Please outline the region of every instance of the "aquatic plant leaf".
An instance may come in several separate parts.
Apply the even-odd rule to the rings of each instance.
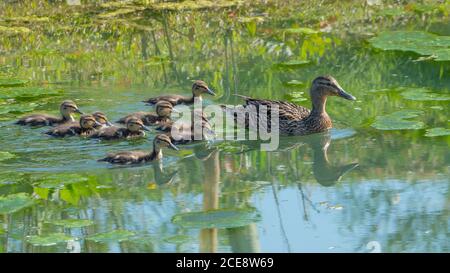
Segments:
[[[66,235],[62,233],[52,233],[54,234],[42,235],[37,235],[29,236],[26,238],[27,242],[33,245],[40,246],[50,246],[55,245],[60,243],[64,243],[70,240],[74,240],[74,238]]]
[[[14,99],[35,98],[39,98],[51,96],[61,94],[62,90],[51,89],[47,88],[35,87],[9,87],[11,88],[6,88],[1,90],[0,94],[0,98],[5,99]]]
[[[111,18],[118,16],[123,15],[134,12],[137,10],[134,8],[123,8],[115,11],[104,13],[98,15],[99,17],[104,19]]]
[[[443,128],[441,127],[436,127],[438,128],[427,129],[425,135],[426,137],[430,137],[445,136],[450,135],[450,129]]]
[[[10,79],[4,78],[0,78],[0,87],[5,87],[22,86],[29,82],[26,80],[12,78]],[[3,94],[3,89],[2,92]]]
[[[191,238],[190,236],[184,235],[173,235],[175,236],[166,237],[162,240],[168,243],[175,244],[182,244],[188,242]]]
[[[38,22],[49,22],[50,19],[47,17],[28,16],[17,16],[19,17],[14,17],[4,18],[5,21],[20,22],[30,23],[33,22],[33,23]]]
[[[298,34],[307,34],[305,35],[312,34],[316,34],[320,32],[320,31],[315,30],[310,28],[304,27],[300,27],[296,28],[289,28],[284,30],[285,33]]]
[[[64,219],[60,220],[55,220],[47,222],[48,223],[59,226],[62,226],[66,228],[79,228],[89,226],[94,224],[94,222],[88,219]]]
[[[261,217],[255,208],[241,208],[239,209],[221,209],[205,211],[184,213],[178,214],[172,217],[172,221],[173,223],[181,226],[187,228],[228,228],[244,226],[248,225],[255,222],[259,221]]]
[[[174,11],[187,10],[210,9],[224,8],[231,7],[235,6],[239,4],[244,1],[234,0],[218,0],[214,1],[204,0],[195,0],[197,1],[189,0],[184,1],[176,2],[164,2],[154,3],[148,4],[148,8],[158,10],[170,10]]]
[[[0,151],[0,161],[8,160],[17,157],[13,154],[8,152]]]
[[[101,243],[115,242],[119,242],[129,240],[130,238],[131,237],[135,235],[135,233],[127,230],[113,230],[113,231],[102,233],[95,234],[90,236],[86,237],[87,240],[90,240]]]
[[[30,32],[31,31],[29,28],[23,27],[13,27],[1,26],[0,24],[0,33],[9,35],[18,34],[26,34]]]
[[[35,103],[18,103],[14,104],[10,104],[0,105],[0,115],[11,113],[16,114],[24,113],[33,111],[35,108],[39,106],[39,104]]]
[[[41,188],[61,188],[68,184],[79,183],[88,181],[88,178],[77,174],[58,173],[54,174],[48,174],[40,176],[34,179],[35,183]]]
[[[445,101],[450,100],[450,95],[434,93],[429,90],[425,88],[404,88],[405,91],[400,94],[405,98],[405,99],[419,101]]]
[[[30,206],[34,204],[34,199],[27,194],[25,193],[16,193],[18,194],[14,194],[8,195],[4,197],[0,197],[0,214],[10,214]]]
[[[380,130],[405,130],[412,129],[410,130],[421,129],[424,127],[424,123],[419,121],[410,121],[405,119],[416,118],[424,112],[417,110],[402,110],[386,115],[382,116],[378,116],[372,126],[373,127]]]
[[[426,32],[420,31],[385,31],[387,32],[382,32],[376,37],[369,39],[369,41],[373,47],[383,50],[411,51],[420,55],[431,56],[436,61],[450,61],[450,36],[440,36]]]
[[[309,60],[291,60],[291,61],[279,63],[278,63],[274,65],[280,68],[298,68],[311,63],[310,62]]]

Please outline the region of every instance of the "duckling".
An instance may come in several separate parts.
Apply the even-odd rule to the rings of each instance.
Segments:
[[[245,119],[245,124],[240,124],[248,128],[250,122],[253,124],[258,124],[259,115],[258,107],[264,105],[268,107],[267,128],[271,128],[271,106],[277,106],[279,110],[279,131],[281,135],[304,135],[322,132],[332,128],[332,122],[325,109],[327,96],[337,96],[349,100],[356,100],[356,98],[343,90],[343,89],[333,77],[329,76],[320,76],[313,80],[310,91],[312,103],[312,110],[288,102],[262,99],[255,99],[242,96],[246,101],[246,106],[251,105],[256,106],[256,111],[249,111],[249,119]],[[236,111],[245,111],[245,109],[231,109],[223,106],[226,112],[232,113],[236,118]]]
[[[111,122],[110,123],[107,117],[103,112],[97,111],[92,114],[97,122],[100,124],[95,126],[97,127],[94,128],[98,129],[104,127],[108,127],[113,126]]]
[[[201,100],[204,93],[209,94],[213,96],[217,95],[209,88],[205,82],[200,80],[196,80],[193,84],[192,88],[192,92],[193,96],[191,97],[186,97],[179,95],[165,95],[152,98],[142,102],[144,102],[150,104],[150,105],[155,104],[160,101],[166,101],[170,102],[173,106],[184,103],[185,104],[193,104],[196,98]]]
[[[152,152],[140,151],[126,151],[108,154],[106,157],[97,161],[105,161],[114,164],[133,164],[154,161],[162,159],[162,148],[170,148],[175,150],[179,150],[171,141],[170,137],[163,134],[159,134],[154,138],[153,143],[153,148]]]
[[[58,126],[46,132],[46,134],[56,137],[74,136],[77,135],[83,136],[87,136],[93,133],[95,129],[95,126],[101,126],[101,124],[97,121],[93,115],[82,115],[78,124],[69,123],[65,124],[58,125]]]
[[[104,127],[96,131],[88,137],[95,138],[99,138],[108,140],[119,139],[137,138],[146,136],[143,130],[147,131],[151,130],[146,126],[145,126],[141,120],[135,117],[132,117],[127,120],[126,128],[114,126],[108,127]]]
[[[170,120],[170,116],[172,112],[178,112],[177,110],[173,108],[173,106],[170,102],[166,101],[160,101],[156,103],[156,113],[147,112],[143,112],[143,111],[130,114],[118,120],[117,123],[124,124],[125,124],[127,120],[131,117],[135,117],[143,121],[144,125],[148,126],[157,124],[164,123]]]
[[[15,124],[22,125],[41,126],[45,126],[61,124],[69,122],[74,122],[73,113],[83,114],[74,102],[70,100],[66,100],[61,103],[60,108],[60,112],[62,117],[58,117],[45,114],[34,114],[20,118]]]

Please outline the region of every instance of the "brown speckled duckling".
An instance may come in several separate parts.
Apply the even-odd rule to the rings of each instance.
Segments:
[[[20,118],[15,124],[23,125],[40,126],[45,126],[61,124],[69,122],[74,122],[73,113],[83,114],[78,108],[74,102],[70,100],[66,100],[61,103],[60,108],[61,117],[54,116],[45,114],[34,114]]]
[[[155,137],[153,141],[153,148],[152,152],[140,151],[126,151],[109,154],[104,158],[97,161],[104,161],[115,164],[133,164],[154,161],[158,160],[162,158],[162,149],[167,147],[175,150],[179,149],[172,143],[170,138],[166,135],[160,134]]]
[[[135,138],[144,137],[145,135],[144,131],[151,131],[147,126],[145,126],[141,120],[135,117],[132,117],[127,120],[126,128],[114,126],[108,127],[104,127],[96,131],[89,136],[92,138],[99,138],[109,140],[120,139]]]
[[[87,136],[91,134],[95,131],[95,126],[101,126],[101,123],[97,122],[93,115],[81,115],[79,123],[75,124],[72,123],[68,124],[62,124],[46,132],[46,134],[56,137],[62,137],[79,135],[83,136]]]
[[[196,80],[193,84],[192,89],[192,97],[187,97],[179,95],[165,95],[152,98],[142,102],[144,102],[150,104],[155,104],[160,101],[167,101],[171,103],[171,104],[175,106],[175,105],[184,103],[185,104],[190,104],[194,103],[195,98],[200,99],[201,101],[203,93],[204,94],[209,94],[215,96],[215,93],[209,88],[205,82],[200,80]]]
[[[281,135],[304,135],[322,132],[332,128],[332,122],[325,109],[327,96],[338,96],[348,100],[355,100],[357,99],[343,90],[343,89],[333,77],[329,76],[318,76],[312,83],[310,94],[312,102],[312,111],[306,108],[292,103],[287,102],[261,99],[255,99],[243,96],[246,101],[246,106],[251,105],[258,107],[262,105],[268,106],[268,112],[267,125],[270,129],[270,106],[275,105],[279,107],[279,130]],[[248,128],[250,118],[251,124],[258,124],[258,112],[250,111],[249,118],[245,120],[245,124],[239,124]],[[226,111],[229,112],[230,108],[226,108]]]
[[[93,115],[95,119],[99,124],[94,127],[97,129],[104,127],[108,127],[113,126],[109,121],[107,117],[103,112],[97,111],[92,114]]]
[[[143,111],[130,114],[118,120],[117,123],[124,124],[126,123],[127,119],[131,118],[132,117],[136,117],[143,121],[144,124],[148,126],[166,122],[170,120],[170,116],[172,112],[172,111],[177,112],[179,112],[178,111],[174,109],[172,104],[170,102],[166,101],[160,101],[155,105],[156,113],[148,112],[143,112]]]

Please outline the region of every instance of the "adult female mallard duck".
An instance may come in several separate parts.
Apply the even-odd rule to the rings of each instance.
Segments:
[[[128,115],[118,120],[116,123],[125,124],[128,119],[132,117],[135,117],[143,121],[144,124],[148,126],[167,122],[170,120],[170,116],[172,111],[179,112],[173,108],[173,106],[169,101],[160,101],[155,105],[156,113],[148,112],[136,112]]]
[[[200,80],[196,80],[193,84],[192,89],[192,97],[187,97],[179,95],[165,95],[151,98],[143,102],[150,104],[155,104],[160,101],[166,101],[170,102],[173,106],[180,104],[193,104],[196,98],[200,100],[202,99],[202,95],[205,94],[209,94],[215,97],[215,93],[209,88],[205,82]]]
[[[101,124],[97,121],[93,115],[81,115],[79,123],[71,123],[63,124],[59,125],[52,129],[46,132],[46,134],[56,137],[62,137],[79,135],[83,136],[87,136],[91,134],[95,131],[95,126],[101,126]]]
[[[92,114],[92,115],[98,123],[95,127],[97,129],[104,127],[108,127],[113,126],[111,122],[110,123],[105,113],[98,111],[97,111]]]
[[[170,137],[165,135],[161,134],[155,137],[153,141],[153,149],[151,152],[141,151],[125,151],[114,153],[110,153],[106,157],[97,161],[104,161],[109,162],[115,164],[133,164],[154,161],[158,160],[162,158],[162,149],[167,147],[175,150],[179,150],[171,141]]]
[[[34,114],[23,117],[18,120],[16,124],[22,125],[41,126],[45,126],[61,124],[69,122],[74,122],[73,113],[83,114],[74,102],[70,100],[66,100],[61,103],[60,108],[61,117],[54,116],[45,114]]]
[[[127,120],[126,128],[114,126],[104,127],[96,131],[88,137],[95,138],[105,139],[107,140],[122,139],[135,138],[144,137],[145,135],[144,131],[151,131],[147,126],[145,126],[141,120],[135,117],[132,117]]]
[[[332,128],[332,122],[326,111],[326,102],[328,96],[337,96],[349,100],[356,100],[356,98],[343,90],[343,89],[333,77],[329,76],[320,76],[313,80],[310,92],[312,103],[312,111],[306,108],[292,103],[281,101],[261,99],[256,99],[239,95],[245,99],[246,103],[242,108],[232,109],[224,106],[226,112],[233,114],[236,119],[238,111],[248,112],[249,118],[244,120],[246,124],[240,124],[248,128],[249,124],[258,124],[259,116],[259,106],[267,106],[267,127],[271,128],[271,108],[278,107],[279,113],[279,131],[281,135],[304,135],[322,132]],[[249,106],[254,106],[251,110],[245,109]]]

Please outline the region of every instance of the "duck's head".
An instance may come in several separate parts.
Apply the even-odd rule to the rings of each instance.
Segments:
[[[319,76],[313,80],[310,92],[311,97],[319,97],[334,96],[338,96],[348,100],[356,100],[356,98],[350,94],[346,92],[332,76]]]
[[[80,118],[80,127],[83,129],[91,129],[97,126],[101,125],[95,118],[93,115],[82,115]]]
[[[71,115],[74,113],[84,114],[79,110],[78,106],[72,101],[70,100],[66,100],[62,102],[60,106],[60,111],[63,116],[67,118],[71,118]]]
[[[156,112],[159,117],[170,117],[171,113],[174,112],[178,112],[177,110],[173,108],[173,106],[170,102],[164,101],[159,101],[156,105]]]
[[[92,114],[98,123],[102,124],[100,125],[102,126],[106,125],[107,126],[112,126],[112,125],[108,120],[107,116],[102,112],[98,111],[97,111]]]
[[[156,135],[153,141],[154,149],[158,151],[162,149],[163,148],[169,148],[175,150],[179,150],[172,142],[169,136],[164,134],[159,134],[157,135]]]
[[[127,119],[126,124],[127,129],[132,132],[138,132],[143,130],[147,131],[151,131],[150,130],[147,126],[146,127],[143,123],[141,119],[134,117],[130,117],[132,118]]]
[[[213,96],[217,95],[208,87],[208,86],[205,82],[200,80],[196,80],[193,84],[192,88],[192,92],[194,96],[195,97],[199,97],[203,95],[204,94],[209,94]]]

